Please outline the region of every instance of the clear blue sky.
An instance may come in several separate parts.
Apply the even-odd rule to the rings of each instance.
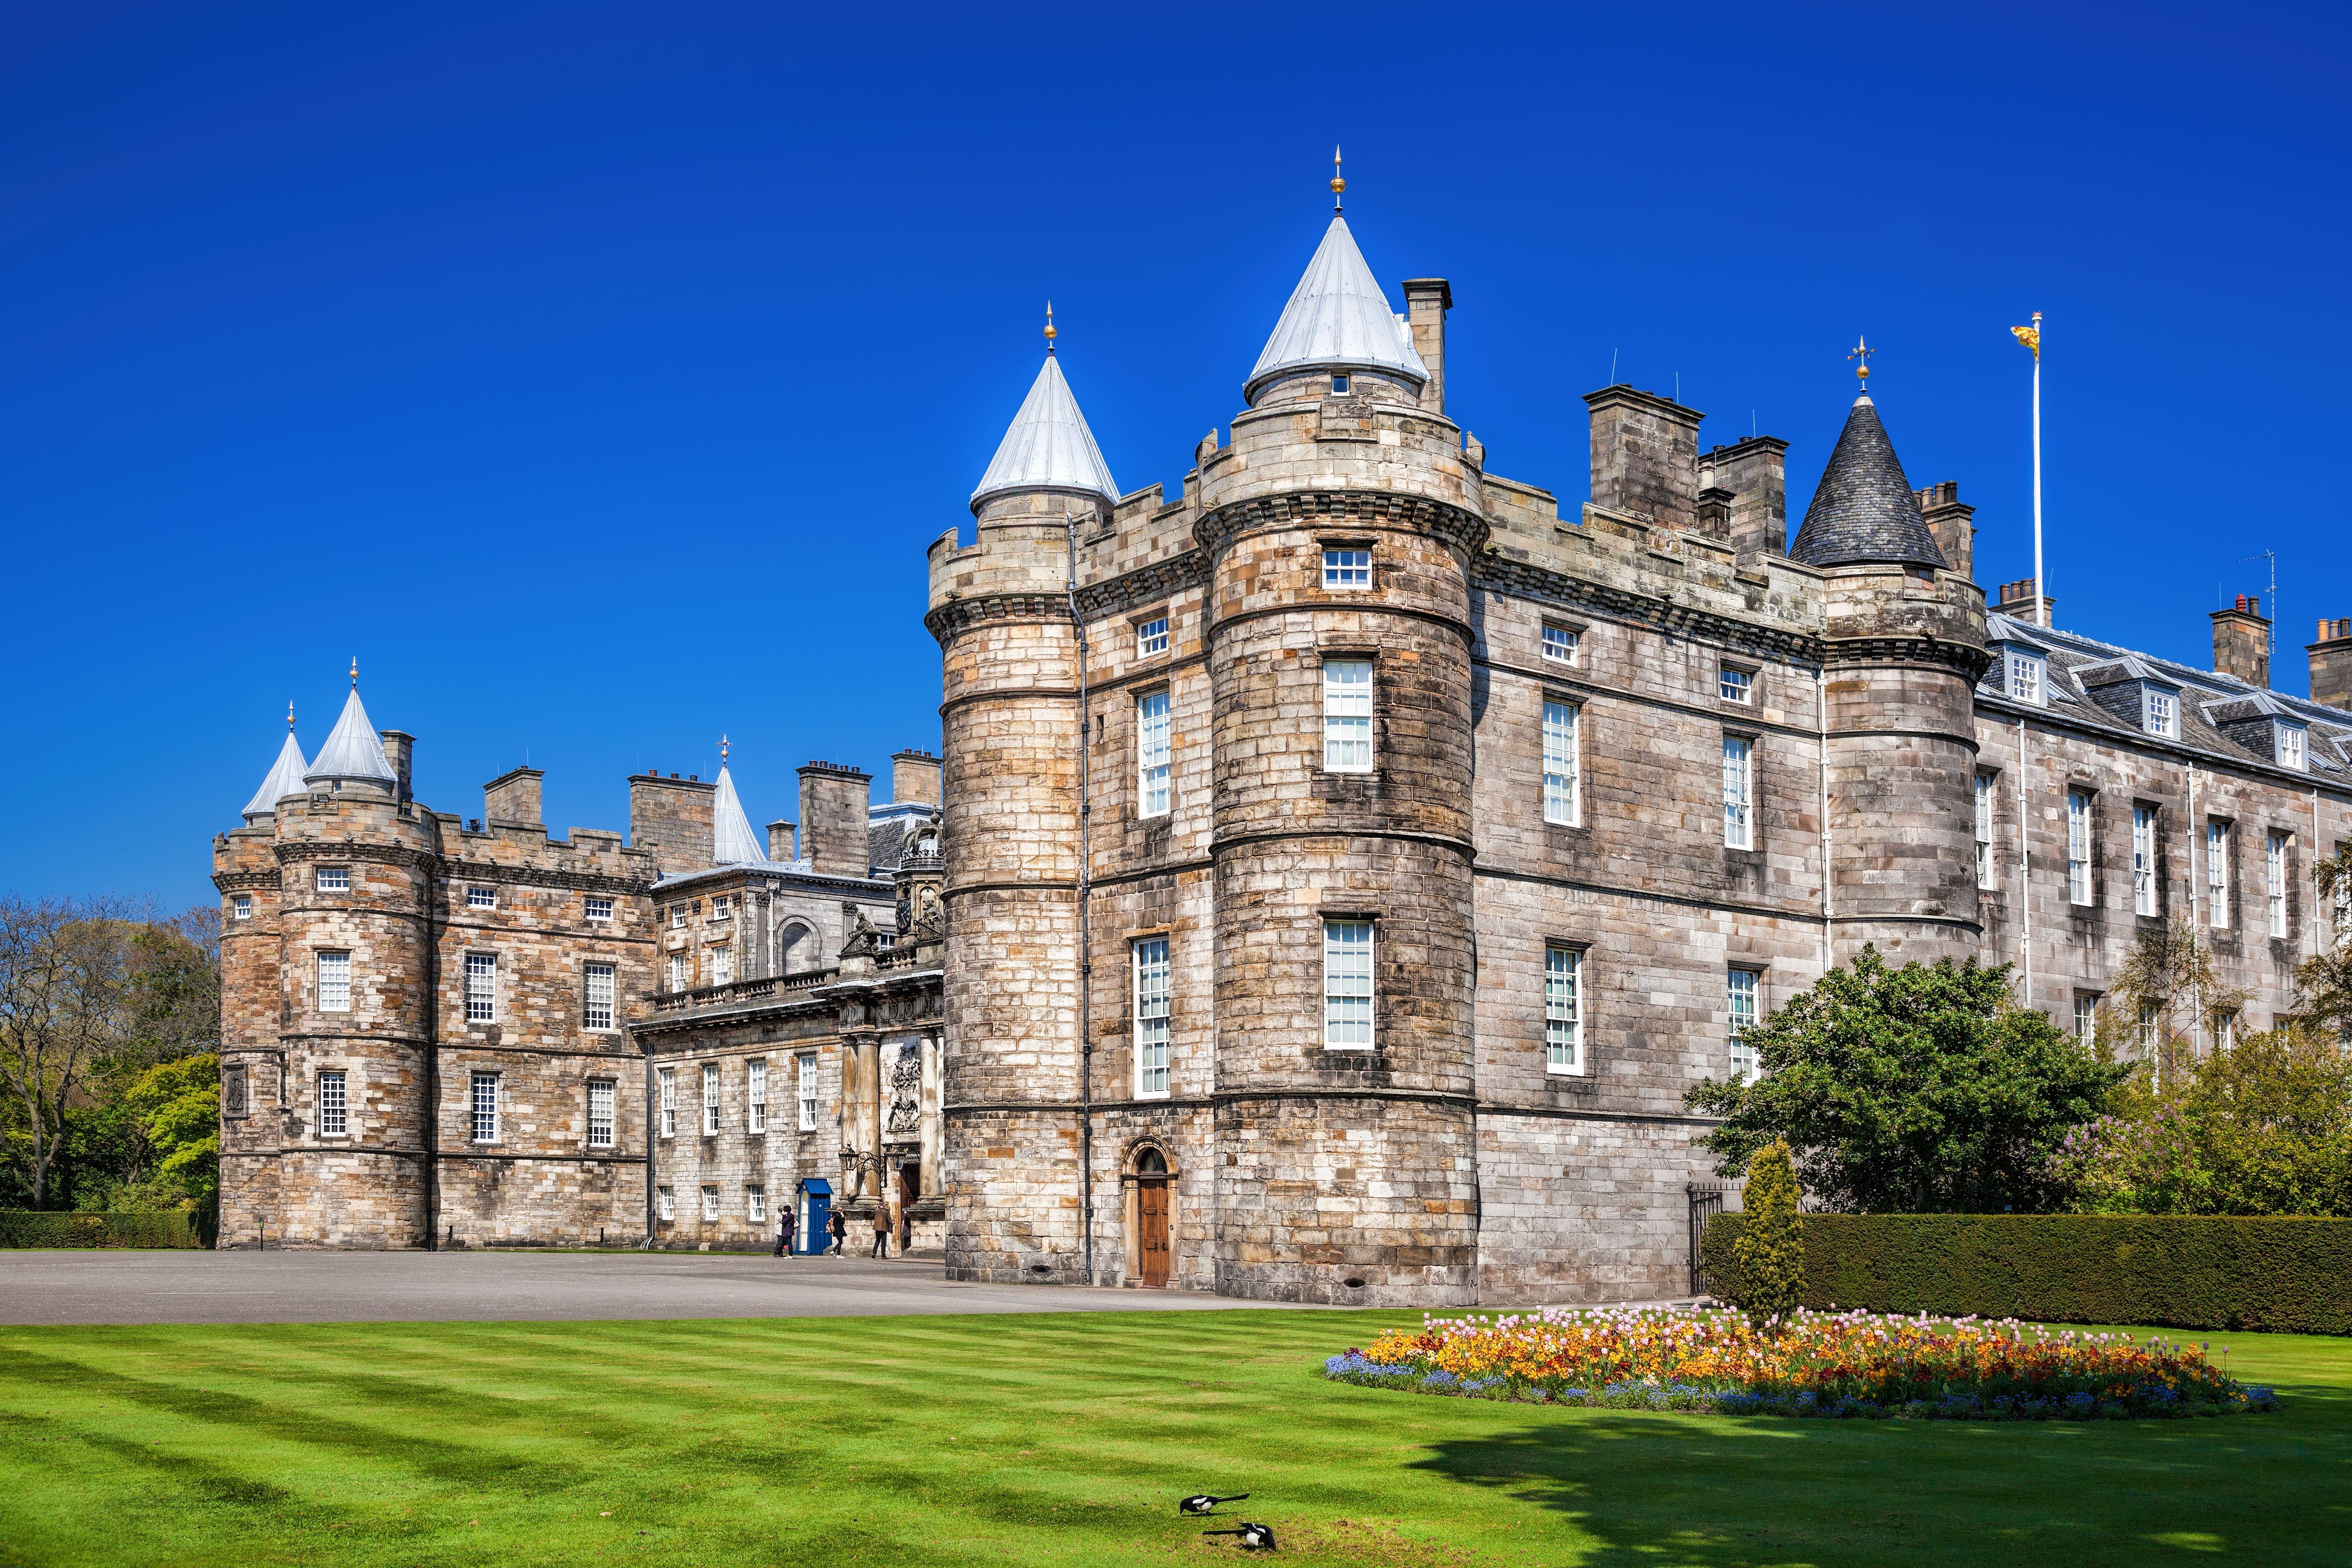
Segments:
[[[1862,331],[1881,350],[1872,387],[1914,483],[1957,479],[1978,511],[1979,581],[2031,572],[2026,357],[2006,328],[2045,310],[2048,562],[2063,625],[2202,661],[2216,591],[2259,589],[2272,548],[2284,599],[2280,686],[2299,691],[2315,617],[2352,612],[2343,466],[2352,39],[2343,7],[1222,7],[1003,6],[92,5],[78,0],[0,14],[0,521],[7,630],[0,696],[0,889],[209,900],[209,847],[268,768],[290,697],[315,753],[358,655],[374,721],[417,734],[420,796],[478,816],[482,781],[530,756],[555,825],[625,826],[625,773],[648,765],[712,774],[724,731],[754,820],[794,813],[794,767],[815,756],[885,770],[889,751],[937,742],[937,648],[922,628],[925,543],[951,525],[1037,366],[1042,302],[1055,300],[1067,374],[1122,487],[1178,479],[1203,430],[1220,426],[1325,221],[1330,147],[1346,144],[1349,220],[1379,277],[1453,279],[1448,399],[1500,473],[1586,497],[1584,393],[1618,375],[1706,409],[1705,442],[1761,430],[1789,438],[1792,521],[1810,495],[1853,387],[1843,353]]]

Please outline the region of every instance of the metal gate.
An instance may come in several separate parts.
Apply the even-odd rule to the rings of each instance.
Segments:
[[[1702,1235],[1708,1218],[1723,1210],[1727,1188],[1721,1183],[1694,1183],[1685,1185],[1688,1208],[1688,1289],[1693,1296],[1707,1293],[1701,1248]]]

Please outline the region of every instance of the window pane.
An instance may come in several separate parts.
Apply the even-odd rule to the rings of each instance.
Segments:
[[[467,1023],[486,1023],[494,1021],[496,955],[468,952],[465,961],[465,1013]]]
[[[1756,1077],[1759,1069],[1755,1050],[1744,1037],[1757,1020],[1757,974],[1752,971],[1735,969],[1727,971],[1728,1030],[1730,1067],[1735,1080]]]
[[[1169,1050],[1171,981],[1168,942],[1161,938],[1135,942],[1133,952],[1133,982],[1136,1038],[1137,1093],[1143,1095],[1159,1095],[1170,1092]]]
[[[2135,912],[2141,915],[2154,915],[2157,911],[2157,889],[2155,874],[2154,810],[2148,807],[2135,806],[2133,817],[2133,864]]]
[[[1744,738],[1726,737],[1723,742],[1724,839],[1727,847],[1752,848],[1752,793],[1751,742]]]
[[[703,1133],[707,1136],[715,1136],[719,1131],[719,1069],[717,1064],[703,1064],[702,1070]]]
[[[585,918],[592,921],[609,921],[613,917],[613,900],[609,898],[590,896],[585,899]]]
[[[1140,624],[1138,628],[1138,656],[1148,656],[1166,652],[1168,646],[1168,619],[1162,616]]]
[[[1572,949],[1552,946],[1546,951],[1545,1005],[1547,1071],[1557,1072],[1582,1072],[1580,987],[1581,953]]]
[[[1326,549],[1323,552],[1323,580],[1325,588],[1353,589],[1370,586],[1370,549]]]
[[[609,1147],[614,1142],[614,1085],[608,1081],[592,1081],[588,1086],[588,1144],[597,1147]]]
[[[2068,795],[2068,882],[2070,902],[2078,905],[2088,905],[2092,900],[2091,876],[2091,799],[2087,794],[2077,791]]]
[[[346,1012],[351,1010],[351,954],[330,952],[318,953],[318,1006],[320,1011]]]
[[[1372,923],[1366,921],[1326,921],[1325,925],[1325,1045],[1339,1048],[1369,1048],[1372,1044]]]
[[[1170,740],[1169,693],[1161,690],[1138,699],[1138,745],[1139,816],[1150,816],[1163,815],[1170,811]]]
[[[611,1030],[614,1026],[614,965],[593,963],[585,965],[585,1005],[583,1025],[589,1030]]]
[[[764,1059],[754,1059],[748,1064],[747,1103],[747,1129],[753,1132],[764,1132],[766,1126],[768,1062]]]
[[[1752,686],[1752,676],[1749,672],[1725,668],[1720,673],[1720,695],[1723,700],[1743,704],[1748,703]]]
[[[471,1136],[475,1142],[495,1142],[498,1138],[498,1077],[494,1073],[476,1071],[470,1076]]]
[[[496,897],[494,889],[479,886],[470,886],[467,890],[467,907],[477,909],[488,909],[496,907]]]
[[[815,1056],[803,1055],[796,1058],[797,1091],[799,1101],[799,1126],[803,1131],[814,1130],[817,1125],[817,1115],[819,1101]]]
[[[1371,770],[1372,665],[1370,660],[1331,660],[1324,664],[1325,763],[1326,771],[1367,772]]]
[[[324,1135],[338,1136],[345,1134],[348,1130],[345,1074],[341,1071],[326,1071],[319,1075],[320,1132]]]
[[[1578,646],[1577,634],[1561,627],[1546,626],[1541,633],[1542,657],[1549,660],[1574,665]]]
[[[674,1136],[677,1130],[677,1100],[676,1069],[672,1067],[662,1067],[658,1071],[660,1130],[663,1136]]]
[[[1573,826],[1579,819],[1579,785],[1577,747],[1578,708],[1571,704],[1548,700],[1543,704],[1542,725],[1543,767],[1543,811],[1547,822]]]

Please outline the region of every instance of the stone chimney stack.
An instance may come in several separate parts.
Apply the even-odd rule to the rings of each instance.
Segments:
[[[1423,409],[1443,416],[1444,406],[1445,321],[1452,303],[1448,280],[1442,279],[1406,279],[1402,286],[1407,303],[1407,316],[1413,347],[1430,373],[1420,400]]]
[[[378,733],[388,762],[396,775],[394,796],[396,803],[406,804],[413,799],[412,782],[415,739],[408,733],[394,730],[385,730]]]
[[[1743,563],[1766,555],[1785,555],[1787,544],[1785,465],[1786,441],[1776,437],[1752,437],[1731,445],[1716,447],[1699,458],[1699,484],[1729,493],[1727,538]]]
[[[489,826],[543,829],[541,770],[520,766],[488,782],[485,787],[485,820]]]
[[[786,819],[778,819],[767,825],[768,856],[771,861],[789,862],[797,858],[795,841],[797,824]]]
[[[1591,413],[1591,501],[1597,507],[1650,519],[1657,526],[1678,530],[1695,527],[1698,482],[1697,431],[1703,414],[1622,384],[1585,395]]]
[[[2271,622],[2260,614],[2259,596],[2238,595],[2234,607],[2211,613],[2215,671],[2234,676],[2259,689],[2269,689],[2269,637]]]
[[[806,856],[816,874],[865,879],[872,869],[868,831],[871,775],[847,765],[814,760],[799,770],[802,819],[806,830]]]
[[[1991,610],[2029,625],[2044,625],[2043,619],[2036,614],[2033,580],[2029,578],[2000,585],[1996,603],[1990,606]],[[2045,596],[2042,602],[2050,611],[2046,625],[2055,626],[2054,597]]]
[[[1922,515],[1951,570],[1972,581],[1973,507],[1958,502],[1957,496],[1957,481],[1946,481],[1915,492]],[[2026,593],[2031,595],[2030,580]]]
[[[659,873],[665,876],[709,868],[714,860],[714,812],[716,784],[651,771],[629,778],[632,847],[654,853]]]
[[[2308,647],[2311,700],[2338,709],[2352,710],[2352,617],[2319,620],[2317,640]]]
[[[907,750],[892,755],[892,801],[899,803],[921,803],[937,807],[942,804],[942,764],[940,758],[924,750]]]

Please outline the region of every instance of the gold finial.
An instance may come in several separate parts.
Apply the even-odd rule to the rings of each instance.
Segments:
[[[2040,324],[2042,319],[2042,312],[2032,312],[2032,325],[2011,328],[2012,334],[2032,352],[2037,363],[2039,354]]]
[[[352,688],[355,691],[358,683],[359,674],[355,654],[351,660],[350,677]]]
[[[289,700],[287,723],[290,734],[294,731],[296,724],[294,703]]]
[[[726,766],[730,754],[730,743],[727,736],[723,733],[720,745],[722,767]]]
[[[1846,356],[1851,360],[1859,360],[1856,374],[1861,381],[1864,393],[1867,394],[1867,378],[1870,374],[1868,357],[1877,352],[1869,348],[1864,339],[1858,333],[1857,347]]]
[[[1046,303],[1046,323],[1044,330],[1044,335],[1046,341],[1049,354],[1053,353],[1057,332],[1053,321],[1053,308],[1050,300]]]
[[[1346,187],[1346,183],[1340,173],[1341,160],[1340,148],[1335,143],[1334,161],[1334,176],[1329,184],[1335,199],[1334,207],[1335,213],[1341,210],[1341,198]]]

